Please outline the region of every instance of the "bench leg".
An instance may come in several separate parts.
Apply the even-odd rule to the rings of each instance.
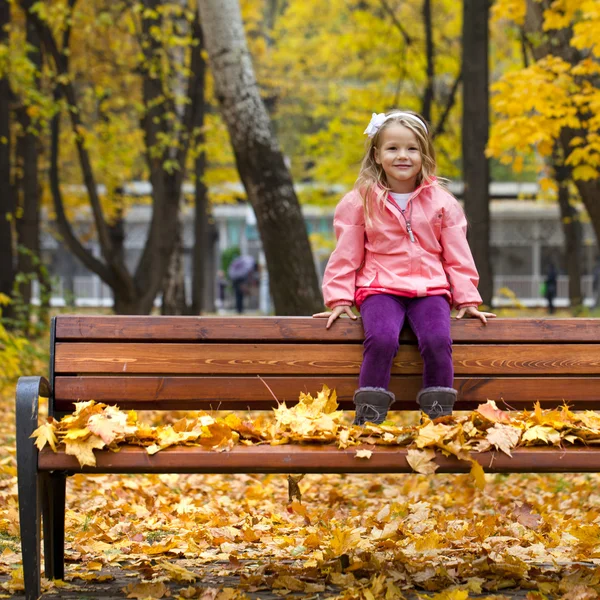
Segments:
[[[48,579],[64,579],[64,538],[66,474],[57,472],[43,474],[42,518],[44,535],[44,552],[45,574]]]
[[[50,390],[48,382],[43,377],[23,377],[18,380],[16,395],[16,436],[19,516],[25,593],[26,600],[36,600],[40,595],[40,560],[41,517],[42,479],[38,471],[38,451],[31,436],[38,424],[38,401],[40,394],[49,398]]]
[[[22,451],[18,461],[18,488],[20,529],[25,593],[26,600],[36,600],[40,595],[40,562],[41,520],[40,516],[41,494],[41,478],[37,472],[37,453],[32,452],[29,460],[24,460]]]

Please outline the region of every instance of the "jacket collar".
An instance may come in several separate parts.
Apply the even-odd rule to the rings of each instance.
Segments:
[[[417,196],[425,189],[432,187],[437,184],[437,177],[433,176],[428,180],[421,183],[412,193],[409,198],[409,202],[413,200]],[[380,185],[378,185],[379,189],[381,190],[384,188]],[[389,198],[389,191],[386,197]]]

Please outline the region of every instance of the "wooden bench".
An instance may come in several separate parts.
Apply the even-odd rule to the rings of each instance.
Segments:
[[[341,408],[350,410],[362,356],[362,323],[342,318],[327,332],[324,320],[291,317],[235,318],[176,317],[58,316],[52,322],[50,377],[22,377],[17,385],[16,413],[19,508],[26,598],[38,598],[40,591],[40,528],[43,519],[45,571],[48,578],[64,578],[65,476],[75,473],[397,473],[412,472],[406,460],[407,448],[377,447],[369,460],[356,460],[356,446],[343,451],[332,445],[235,446],[230,452],[215,452],[201,448],[173,447],[150,456],[143,448],[124,448],[119,452],[97,451],[97,466],[81,468],[74,457],[47,448],[39,453],[30,436],[38,425],[38,396],[49,398],[49,414],[57,418],[72,410],[74,401],[92,400],[117,404],[123,409],[194,410],[206,409],[241,410],[271,409],[277,404],[263,383],[267,383],[279,400],[295,404],[301,391],[315,393],[325,384],[336,389]],[[600,319],[497,319],[484,326],[477,320],[453,321],[455,385],[459,392],[456,410],[472,410],[489,399],[504,400],[514,409],[530,408],[537,399],[544,407],[557,406],[567,400],[574,409],[600,409]],[[535,447],[514,450],[512,459],[502,453],[473,454],[487,472],[600,472],[600,449],[580,446],[564,449]],[[392,410],[418,410],[415,398],[421,386],[421,361],[411,331],[403,331],[401,348],[395,360],[391,388],[398,399]],[[468,472],[471,464],[438,454],[439,472]]]

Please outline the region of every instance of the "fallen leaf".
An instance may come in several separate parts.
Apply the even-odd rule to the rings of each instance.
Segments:
[[[506,424],[511,422],[511,415],[507,412],[500,410],[497,406],[494,400],[488,400],[486,403],[478,406],[475,412],[481,415],[491,422],[498,423],[502,423]]]
[[[438,465],[434,461],[436,455],[435,451],[430,449],[424,450],[408,449],[406,459],[408,463],[415,472],[425,474],[429,474],[433,473],[438,469]]]
[[[358,458],[363,458],[370,459],[373,453],[371,450],[363,449],[359,449],[361,450],[356,450],[355,457]]]
[[[493,427],[489,429],[486,436],[488,441],[498,449],[504,452],[508,455],[512,457],[511,450],[517,445],[521,438],[522,431],[516,427],[495,423]]]
[[[123,589],[123,592],[127,593],[127,598],[134,598],[142,600],[151,599],[162,599],[168,591],[168,589],[163,582],[147,583],[142,583],[130,584]]]
[[[35,446],[41,451],[46,444],[50,445],[53,451],[56,452],[57,438],[56,438],[54,421],[49,421],[41,425],[32,433],[30,437],[35,439]]]

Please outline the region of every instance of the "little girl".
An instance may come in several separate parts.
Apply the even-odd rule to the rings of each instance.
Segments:
[[[479,278],[466,237],[467,221],[459,202],[438,183],[435,176],[436,164],[428,125],[420,115],[407,111],[393,111],[386,114],[374,114],[366,130],[369,142],[354,189],[342,198],[335,211],[334,224],[337,242],[324,274],[323,289],[325,305],[333,310],[312,316],[327,318],[327,329],[343,313],[356,320],[350,308],[354,303],[360,311],[365,334],[363,360],[359,377],[359,387],[353,396],[356,409],[355,424],[362,425],[368,421],[378,424],[383,422],[396,396],[388,390],[392,364],[399,346],[399,335],[406,318],[417,338],[419,350],[424,361],[423,386],[416,397],[422,411],[432,418],[451,414],[457,393],[453,387],[452,341],[450,335],[450,314],[452,305],[458,310],[457,319],[466,315],[478,318],[485,324],[494,314],[477,310],[482,301],[477,289]]]

